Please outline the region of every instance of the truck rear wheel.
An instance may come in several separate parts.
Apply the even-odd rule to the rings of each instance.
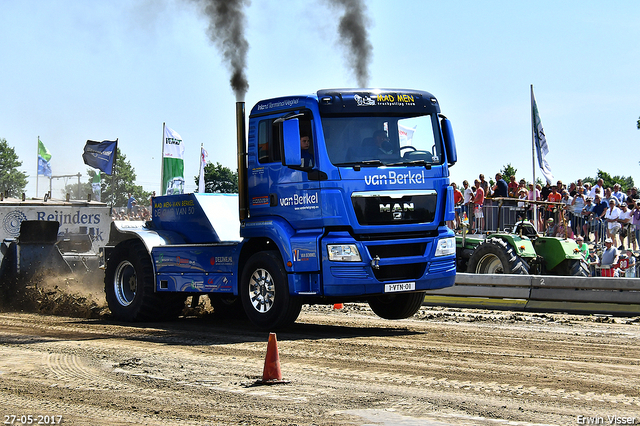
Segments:
[[[420,308],[424,300],[425,292],[415,292],[413,293],[398,293],[372,297],[368,299],[369,306],[376,314],[382,318],[391,320],[408,318],[414,315]]]
[[[506,242],[499,238],[488,238],[475,249],[469,260],[468,265],[467,272],[479,274],[528,274],[529,270],[528,266],[515,252],[513,248]]]
[[[176,318],[184,308],[185,296],[171,293],[155,293],[154,288],[154,276],[150,257],[143,243],[138,240],[131,240],[118,244],[107,262],[105,277],[105,290],[108,306],[115,319],[129,322],[140,321],[156,321]]]
[[[260,329],[275,329],[288,326],[295,322],[301,310],[302,302],[300,298],[290,296],[287,275],[282,262],[277,252],[266,251],[257,253],[250,257],[243,269],[240,287],[240,295],[244,309],[250,321]]]

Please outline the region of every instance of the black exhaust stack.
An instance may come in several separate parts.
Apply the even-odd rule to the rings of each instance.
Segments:
[[[241,222],[248,217],[247,181],[247,154],[246,141],[245,118],[245,102],[236,102],[237,139],[237,155],[238,177],[239,212],[239,218]]]

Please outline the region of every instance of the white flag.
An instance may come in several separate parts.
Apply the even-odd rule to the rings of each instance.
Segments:
[[[94,176],[92,183],[92,188],[94,196],[95,201],[101,201],[101,176],[99,172],[97,172]]]
[[[554,179],[549,166],[546,160],[546,155],[548,154],[549,150],[545,135],[539,115],[538,110],[533,91],[533,87],[531,87],[532,111],[532,117],[533,133],[537,154],[539,166],[547,182],[552,183]]]
[[[408,127],[398,124],[400,147],[412,145],[412,141],[414,133],[417,127],[417,126],[412,127]]]
[[[206,159],[208,156],[208,152],[202,147],[201,146],[200,165],[199,183],[198,186],[198,193],[205,193],[204,171],[206,163]]]
[[[178,133],[166,126],[164,127],[163,155],[163,183],[162,194],[167,195],[180,194],[184,193],[184,145],[181,137]]]

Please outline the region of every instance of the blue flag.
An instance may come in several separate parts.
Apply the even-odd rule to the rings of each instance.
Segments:
[[[43,157],[38,156],[38,169],[37,174],[39,175],[43,175],[48,177],[52,177],[52,172],[50,162],[46,161]]]
[[[105,141],[99,142],[87,140],[84,150],[83,157],[84,163],[92,167],[99,169],[108,175],[112,175],[112,170],[116,155],[117,147],[117,141]]]
[[[52,176],[51,164],[50,163],[51,155],[47,148],[44,145],[38,137],[38,168],[37,175],[44,175],[48,177]]]

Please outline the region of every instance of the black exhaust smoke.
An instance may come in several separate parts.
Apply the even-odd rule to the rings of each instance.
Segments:
[[[249,45],[245,37],[245,20],[244,8],[250,4],[250,0],[198,0],[204,7],[204,12],[209,19],[208,35],[211,41],[220,49],[225,61],[231,72],[230,84],[235,94],[237,101],[243,102],[249,86],[246,74],[247,56]]]
[[[368,87],[369,83],[369,71],[368,66],[371,60],[373,48],[368,38],[368,32],[365,24],[366,18],[366,6],[362,0],[328,0],[329,4],[335,8],[340,8],[344,9],[344,13],[340,20],[339,28],[340,42],[347,48],[347,58],[356,77],[359,87]]]

